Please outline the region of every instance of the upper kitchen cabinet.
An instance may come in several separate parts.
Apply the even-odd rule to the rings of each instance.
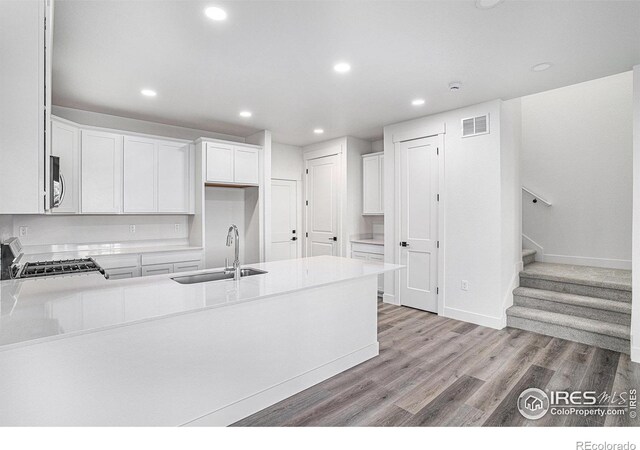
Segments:
[[[259,185],[259,170],[260,162],[259,154],[260,148],[253,146],[214,142],[206,142],[206,182],[210,183],[248,185]]]
[[[363,172],[363,215],[384,215],[384,210],[383,199],[384,195],[383,186],[384,172],[383,168],[384,154],[381,152],[378,153],[366,154],[362,156]]]
[[[122,212],[123,136],[118,134],[89,130],[82,130],[81,135],[81,212],[87,214],[112,214]]]
[[[46,53],[46,47],[51,47],[51,26],[45,28],[45,21],[51,17],[51,7],[43,0],[33,1],[0,1],[0,59],[1,63],[0,90],[0,181],[0,214],[35,214],[44,212],[45,200],[45,137],[48,108],[50,104],[50,52]]]
[[[123,209],[124,213],[147,213],[156,212],[158,195],[157,186],[157,143],[149,139],[124,136],[124,155],[123,159],[124,167],[123,175],[124,183]]]
[[[51,125],[51,155],[58,157],[59,163],[59,176],[61,183],[61,188],[57,206],[51,208],[51,213],[75,214],[79,212],[80,168],[80,131],[78,127],[70,123],[52,118]]]
[[[172,141],[163,141],[140,137],[124,136],[124,213],[189,213],[192,176],[191,162],[192,158],[190,144]]]
[[[158,188],[158,212],[165,213],[190,213],[190,200],[194,187],[193,167],[194,159],[193,155],[194,151],[190,144],[165,141],[158,142],[157,166]]]

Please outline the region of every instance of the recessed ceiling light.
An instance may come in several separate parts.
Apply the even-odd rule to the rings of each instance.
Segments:
[[[226,20],[227,16],[227,15],[226,11],[219,7],[211,6],[213,7],[207,7],[204,12],[206,16],[213,20],[217,21],[221,21]]]
[[[549,63],[539,63],[541,64],[534,65],[531,70],[535,72],[539,72],[544,71],[548,69],[553,65]]]
[[[425,102],[425,100],[423,99],[414,99],[411,103],[413,104],[411,105],[418,106],[423,105]]]
[[[140,91],[142,95],[149,97],[154,97],[157,95],[156,91],[155,91],[151,89],[143,89]]]
[[[242,117],[246,118],[250,118],[252,115],[253,114],[249,111],[242,111],[238,114]]]
[[[503,2],[505,0],[476,0],[476,7],[480,9],[489,9],[494,7]]]
[[[449,87],[450,91],[455,92],[459,91],[461,88],[461,83],[456,81],[449,83]]]
[[[324,132],[324,130],[320,128],[317,128],[312,131],[316,134],[323,134]]]
[[[345,62],[341,62],[334,65],[334,70],[339,73],[346,73],[350,71],[351,70],[351,66],[347,63]]]

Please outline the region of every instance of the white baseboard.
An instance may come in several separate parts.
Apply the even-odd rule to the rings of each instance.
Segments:
[[[631,260],[610,259],[585,257],[561,255],[549,254],[544,254],[544,262],[551,263],[567,264],[596,267],[620,269],[631,270],[632,266]]]
[[[399,305],[399,303],[395,295],[384,293],[383,296],[383,302],[385,303],[389,303],[395,305]]]
[[[306,389],[342,372],[374,357],[379,354],[379,344],[376,342],[324,365],[314,369],[260,392],[182,425],[183,426],[227,426]]]
[[[443,316],[446,317],[471,323],[496,329],[503,329],[506,325],[506,320],[502,317],[496,317],[479,314],[452,308],[445,306],[443,312]]]
[[[630,355],[631,361],[638,363],[640,363],[640,347],[631,347],[630,351]]]

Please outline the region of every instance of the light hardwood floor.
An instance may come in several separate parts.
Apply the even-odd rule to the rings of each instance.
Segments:
[[[565,389],[570,390],[621,391],[640,388],[640,364],[632,363],[627,355],[586,345],[510,328],[496,330],[441,317],[413,309],[380,303],[378,308],[380,355],[370,360],[238,422],[233,426],[604,426],[640,426],[640,419],[630,419],[628,415],[584,418],[576,416],[560,417],[548,415],[537,421],[526,420],[517,410],[515,401],[523,390],[530,387],[553,390]]]

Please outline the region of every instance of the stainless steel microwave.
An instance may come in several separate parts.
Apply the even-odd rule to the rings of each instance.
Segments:
[[[61,171],[60,164],[60,157],[56,156],[50,156],[50,181],[49,190],[50,194],[49,199],[51,209],[59,207],[63,202],[65,194],[65,184],[64,177]]]

